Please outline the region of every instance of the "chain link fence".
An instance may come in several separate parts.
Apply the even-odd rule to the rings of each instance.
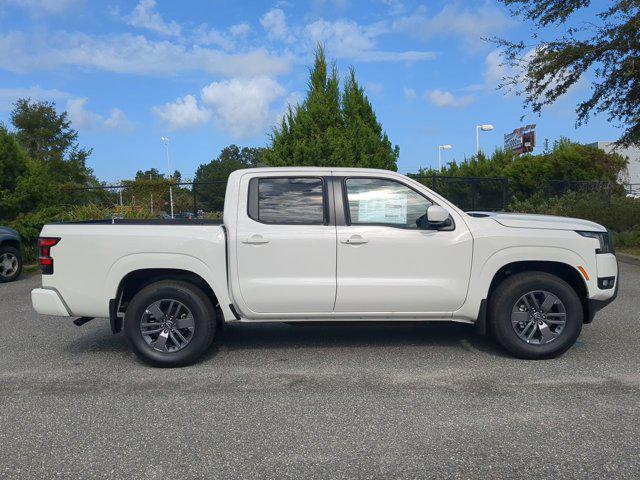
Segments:
[[[412,178],[441,195],[465,211],[474,211],[478,210],[489,211],[502,211],[507,210],[509,203],[509,181],[505,178],[456,177],[438,176],[439,175],[428,176],[408,175]]]
[[[115,185],[70,189],[65,191],[66,203],[70,205],[92,205],[110,212],[113,217],[138,214],[147,217],[168,218],[172,215],[179,218],[211,218],[218,219],[222,217],[226,187],[226,181],[170,183],[166,181],[136,181]],[[427,176],[408,175],[412,178],[446,198],[465,211],[508,211],[512,186],[507,178]],[[640,184],[621,184],[605,182],[573,181],[558,180],[541,184],[539,189],[549,196],[561,196],[570,192],[588,193],[609,198],[614,194],[625,195],[640,199]]]

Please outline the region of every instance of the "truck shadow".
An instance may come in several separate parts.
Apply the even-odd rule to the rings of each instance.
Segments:
[[[385,324],[364,324],[360,325],[348,324],[295,325],[283,324],[231,324],[226,326],[215,342],[216,348],[205,358],[214,358],[218,348],[223,348],[227,351],[240,350],[307,349],[342,348],[376,348],[412,346],[428,347],[445,347],[484,353],[494,356],[507,356],[490,337],[477,335],[472,325],[438,322],[419,322],[421,323]]]
[[[276,350],[361,348],[436,347],[465,351],[493,356],[507,356],[490,337],[477,335],[472,325],[437,322],[393,325],[389,324],[335,325],[326,324],[318,325],[292,325],[276,323],[260,324],[227,324],[217,337],[212,348],[203,358],[202,362],[214,361],[218,352],[223,349],[227,352]],[[113,335],[106,324],[91,330],[76,338],[66,346],[65,351],[72,353],[105,353],[128,352],[128,347],[123,334]]]

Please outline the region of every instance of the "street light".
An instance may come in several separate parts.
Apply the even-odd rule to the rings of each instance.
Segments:
[[[439,167],[438,171],[441,172],[442,168],[441,155],[441,151],[444,150],[448,150],[452,149],[452,146],[450,144],[446,144],[444,145],[439,145],[438,148],[438,167]]]
[[[161,140],[165,147],[167,160],[167,165],[169,178],[171,183],[172,180],[171,173],[170,159],[169,150],[169,138],[162,136]],[[172,186],[170,182],[170,207],[171,218],[174,219],[174,209],[172,193]]]
[[[481,125],[476,125],[476,154],[478,154],[480,150],[479,147],[479,132],[480,130],[485,131],[490,131],[494,129],[494,126],[489,124],[483,124]]]

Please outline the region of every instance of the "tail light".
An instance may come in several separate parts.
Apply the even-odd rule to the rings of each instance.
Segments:
[[[53,259],[50,254],[50,249],[57,244],[60,240],[60,238],[40,237],[38,240],[39,257],[39,261],[40,269],[43,275],[48,275],[53,274]]]

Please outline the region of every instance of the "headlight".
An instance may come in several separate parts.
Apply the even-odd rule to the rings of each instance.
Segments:
[[[613,244],[609,232],[599,232],[581,231],[575,232],[584,237],[598,239],[600,247],[596,249],[596,253],[599,254],[614,253]]]

